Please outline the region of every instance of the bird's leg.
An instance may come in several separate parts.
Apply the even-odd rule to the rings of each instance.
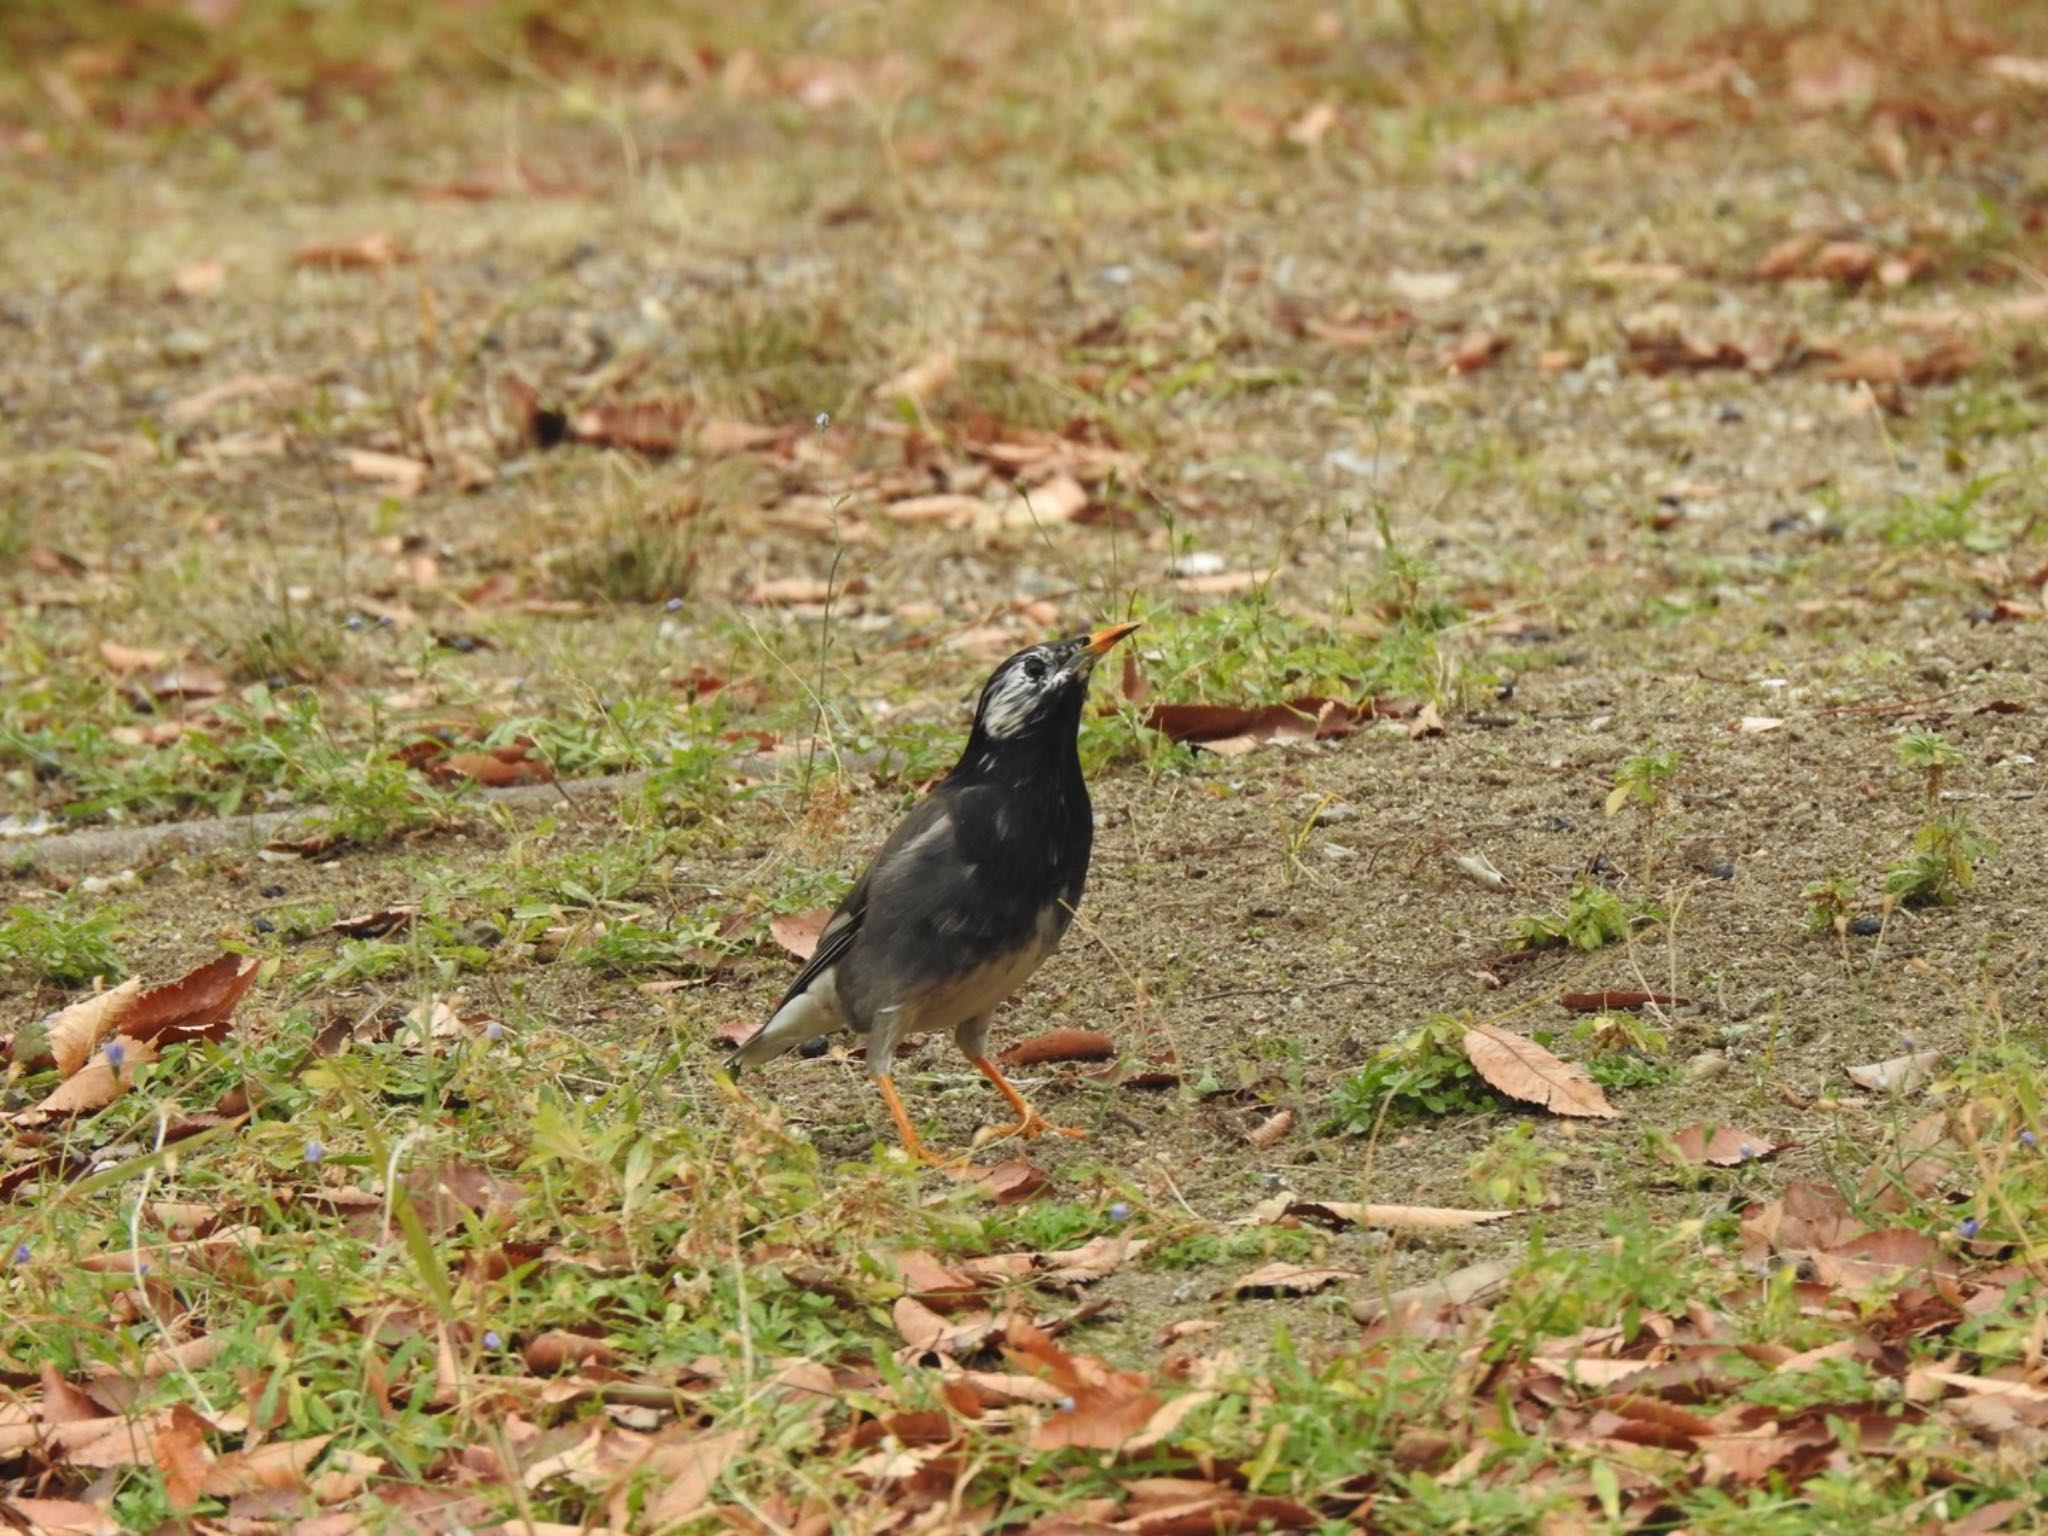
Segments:
[[[926,1147],[912,1124],[890,1077],[883,1075],[875,1078],[875,1082],[887,1105],[905,1151],[917,1161],[936,1168],[950,1168],[965,1162],[965,1157],[946,1158]]]
[[[970,1056],[971,1062],[996,1088],[1020,1117],[1016,1124],[1000,1128],[993,1133],[998,1136],[1020,1135],[1030,1140],[1047,1133],[1083,1140],[1087,1133],[1079,1128],[1054,1125],[1044,1119],[1009,1081],[990,1058],[979,1054]]]

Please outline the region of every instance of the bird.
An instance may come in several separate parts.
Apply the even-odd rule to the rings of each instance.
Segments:
[[[1125,621],[1023,649],[998,664],[979,694],[967,740],[956,765],[899,823],[822,928],[817,947],[769,1017],[729,1058],[734,1076],[844,1028],[866,1035],[866,1064],[907,1153],[922,1164],[953,1166],[921,1141],[891,1077],[896,1044],[915,1035],[948,1031],[971,1064],[995,1086],[1017,1118],[996,1136],[1084,1135],[1046,1122],[986,1053],[992,1018],[999,1005],[1018,992],[1060,943],[1082,898],[1092,852],[1093,814],[1076,741],[1094,665],[1139,624]]]

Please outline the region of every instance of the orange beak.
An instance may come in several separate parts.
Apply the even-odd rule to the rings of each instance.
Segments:
[[[1142,626],[1139,622],[1127,622],[1107,626],[1093,631],[1083,649],[1087,654],[1098,656],[1105,654],[1121,640]]]

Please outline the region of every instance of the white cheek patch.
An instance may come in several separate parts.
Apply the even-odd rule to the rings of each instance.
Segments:
[[[1041,688],[1018,672],[1005,677],[985,703],[982,715],[982,727],[988,735],[998,740],[1014,737],[1023,731],[1037,709],[1041,693]]]

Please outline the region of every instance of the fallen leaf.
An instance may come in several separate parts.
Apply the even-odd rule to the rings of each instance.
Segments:
[[[778,445],[787,436],[786,429],[715,417],[698,422],[692,439],[699,454],[709,458],[725,457],[751,452]]]
[[[1019,1067],[1069,1061],[1092,1061],[1112,1058],[1116,1053],[1114,1042],[1107,1036],[1095,1031],[1069,1027],[1051,1030],[1015,1043],[998,1053],[998,1061],[1004,1066]]]
[[[2037,90],[2048,90],[2048,59],[2016,55],[2002,54],[1980,59],[1977,67],[1984,75]]]
[[[1308,742],[1350,735],[1376,712],[1370,704],[1361,707],[1322,697],[1306,696],[1286,704],[1256,708],[1202,704],[1153,704],[1145,710],[1144,725],[1167,735],[1171,740],[1199,745],[1221,755],[1238,755],[1268,743]]]
[[[993,509],[980,498],[962,494],[940,493],[905,498],[885,504],[881,509],[883,515],[898,523],[916,526],[936,525],[954,529],[970,529],[991,518]]]
[[[367,449],[349,449],[344,456],[344,466],[352,478],[382,485],[397,497],[415,496],[423,488],[429,473],[429,466],[420,460],[402,455]]]
[[[76,1500],[17,1495],[8,1495],[4,1501],[7,1516],[25,1523],[19,1528],[36,1536],[119,1536],[126,1528],[122,1522],[98,1507]]]
[[[995,1329],[995,1318],[986,1308],[977,1308],[949,1318],[914,1296],[904,1295],[897,1298],[892,1307],[892,1318],[907,1350],[916,1356],[933,1353],[949,1356],[974,1352]]]
[[[1149,1245],[1147,1241],[1119,1233],[1098,1236],[1077,1248],[1037,1254],[1036,1258],[1044,1267],[1038,1278],[1055,1284],[1087,1284],[1105,1278],[1142,1254]]]
[[[1283,1209],[1283,1214],[1333,1225],[1411,1231],[1444,1231],[1491,1223],[1520,1213],[1513,1210],[1468,1209],[1329,1201],[1290,1201]]]
[[[1292,1108],[1282,1107],[1256,1127],[1246,1133],[1245,1139],[1252,1147],[1263,1150],[1274,1146],[1290,1132],[1295,1124],[1296,1116]]]
[[[313,243],[301,247],[293,254],[292,265],[299,267],[321,267],[333,270],[379,270],[410,261],[412,256],[391,234],[376,230],[348,240]]]
[[[1874,1092],[1888,1092],[1909,1093],[1926,1081],[1933,1073],[1941,1058],[1941,1052],[1930,1050],[1903,1055],[1878,1062],[1851,1067],[1846,1074],[1856,1085]]]
[[[1608,1102],[1602,1089],[1578,1066],[1561,1059],[1533,1041],[1487,1024],[1470,1027],[1462,1040],[1466,1055],[1480,1075],[1491,1085],[1509,1097],[1535,1104],[1563,1117],[1617,1118],[1619,1114]]]
[[[335,920],[329,927],[330,931],[346,937],[359,939],[379,937],[408,928],[418,916],[421,909],[417,904],[402,904]]]
[[[956,1171],[956,1177],[981,1185],[984,1193],[995,1203],[1001,1205],[1015,1204],[1034,1197],[1050,1186],[1050,1180],[1045,1173],[1024,1159],[1014,1159],[986,1167],[973,1167]]]
[[[1064,1393],[1064,1402],[1035,1427],[1029,1440],[1033,1450],[1051,1450],[1069,1447],[1115,1451],[1142,1433],[1163,1403],[1140,1372],[1112,1370],[1093,1357],[1068,1355],[1045,1332],[1014,1316],[1006,1332],[1006,1349],[1012,1356],[1045,1376]]]
[[[1330,101],[1322,101],[1315,104],[1284,129],[1283,136],[1287,141],[1305,150],[1314,150],[1338,120],[1338,107]]]
[[[905,399],[921,404],[949,388],[957,378],[957,363],[952,351],[940,349],[875,387],[873,394],[876,399],[886,401]]]
[[[723,1471],[750,1443],[752,1431],[744,1429],[717,1430],[706,1433],[693,1427],[657,1445],[647,1456],[644,1467],[656,1480],[665,1479],[642,1512],[640,1522],[646,1530],[672,1530],[702,1515],[709,1507],[711,1493]]]
[[[1630,1011],[1652,1006],[1663,1008],[1680,1008],[1690,1006],[1690,999],[1647,991],[1604,990],[1583,992],[1565,992],[1558,997],[1559,1004],[1568,1011],[1578,1013],[1620,1011]]]
[[[1357,1272],[1348,1269],[1311,1266],[1282,1261],[1265,1264],[1227,1287],[1230,1297],[1310,1295],[1341,1281],[1359,1278]]]
[[[1464,278],[1456,271],[1416,271],[1394,268],[1389,271],[1385,279],[1387,288],[1397,297],[1408,303],[1431,303],[1451,298],[1461,290]],[[1412,323],[1412,317],[1405,317]]]
[[[791,577],[765,580],[757,583],[744,594],[742,601],[755,606],[780,606],[823,605],[833,600],[836,589],[827,581],[809,577]],[[855,578],[840,585],[836,590],[838,596],[855,595],[867,591],[865,580]]]
[[[198,1490],[201,1496],[231,1498],[253,1493],[297,1491],[309,1487],[307,1471],[336,1436],[327,1434],[299,1439],[268,1442],[252,1449],[230,1452],[215,1458],[205,1469]]]
[[[1752,269],[1752,276],[1760,280],[1775,281],[1803,273],[1821,244],[1820,237],[1809,233],[1790,237],[1773,246]]]
[[[1067,474],[1057,474],[1034,486],[1017,485],[1017,501],[1004,512],[1003,520],[1007,525],[1022,528],[1071,522],[1087,510],[1090,500],[1088,492],[1077,479]]]
[[[824,928],[833,916],[833,909],[817,909],[812,911],[792,914],[780,913],[772,916],[769,924],[771,936],[776,943],[800,960],[808,960],[814,954]]]
[[[620,1359],[617,1349],[606,1340],[560,1329],[551,1329],[541,1333],[527,1343],[522,1351],[522,1357],[528,1369],[537,1375],[552,1375],[589,1366],[612,1366]]]
[[[98,646],[99,655],[117,674],[162,667],[169,658],[169,652],[153,648],[131,648],[112,641],[101,641]]]
[[[229,691],[229,681],[220,670],[203,662],[175,661],[163,671],[137,685],[140,691],[157,700],[180,699],[197,700],[217,697]]]
[[[205,1442],[208,1425],[194,1412],[181,1403],[173,1406],[166,1422],[151,1436],[150,1449],[151,1460],[164,1478],[166,1493],[172,1508],[180,1510],[189,1509],[200,1497],[211,1456]]]
[[[1482,330],[1467,335],[1446,352],[1440,360],[1446,372],[1461,376],[1491,366],[1511,347],[1511,339],[1495,332]]]
[[[119,1068],[107,1059],[104,1050],[37,1103],[12,1115],[13,1124],[24,1127],[36,1127],[58,1118],[72,1117],[104,1108],[134,1085],[136,1069],[157,1059],[154,1045],[147,1040],[123,1041]]]
[[[247,398],[262,398],[278,404],[298,390],[300,381],[292,375],[241,373],[197,393],[173,402],[163,409],[165,420],[185,426],[196,423],[222,406]]]
[[[1853,287],[1861,284],[1873,272],[1880,254],[1867,243],[1856,241],[1831,241],[1822,245],[1812,258],[1812,267],[1817,275]]]
[[[1407,736],[1411,740],[1445,735],[1445,725],[1434,701],[1426,701],[1421,705],[1407,726]]]
[[[232,1012],[254,982],[261,962],[253,958],[226,953],[177,980],[142,994],[119,1027],[123,1037],[160,1042],[220,1037]]]
[[[1463,1306],[1487,1300],[1504,1289],[1520,1265],[1513,1259],[1493,1259],[1465,1266],[1438,1280],[1379,1296],[1361,1298],[1350,1305],[1354,1318],[1369,1325],[1385,1317],[1401,1318],[1429,1314],[1444,1308]]]
[[[1734,1127],[1700,1122],[1689,1125],[1674,1133],[1671,1140],[1684,1163],[1727,1167],[1740,1166],[1774,1156],[1783,1148],[1766,1137]]]
[[[459,780],[473,782],[485,787],[503,787],[522,784],[547,783],[554,781],[553,771],[546,762],[530,756],[531,747],[517,743],[483,752],[452,753],[435,759],[425,766],[431,778],[443,784]]]
[[[105,1037],[116,1031],[133,1010],[141,992],[140,978],[131,978],[116,987],[69,1006],[45,1020],[46,1047],[61,1076],[70,1078],[85,1065]],[[18,1061],[16,1065],[31,1066],[35,1063]]]
[[[1191,596],[1235,596],[1258,590],[1268,583],[1270,573],[1243,570],[1173,577],[1170,582],[1176,591]]]
[[[1787,722],[1781,717],[1745,716],[1730,725],[1730,729],[1737,734],[1760,734],[1775,731],[1782,728]]]
[[[173,278],[170,291],[179,298],[194,299],[209,296],[220,291],[226,280],[227,271],[224,263],[214,259],[204,259],[190,264],[180,269]]]

